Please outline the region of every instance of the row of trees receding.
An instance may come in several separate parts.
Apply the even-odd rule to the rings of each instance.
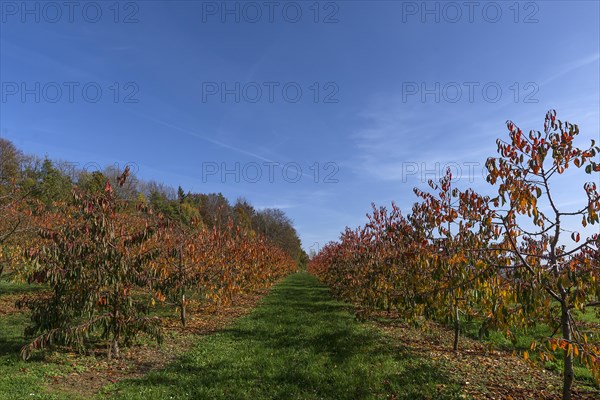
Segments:
[[[232,207],[222,195],[186,194],[181,188],[174,194],[154,183],[147,194],[131,185],[131,172],[128,167],[118,175],[96,172],[89,174],[82,171],[75,181],[48,160],[34,164],[42,167],[32,169],[10,142],[2,140],[0,157],[0,273],[44,285],[48,290],[24,299],[18,304],[31,310],[31,322],[25,333],[31,342],[22,349],[22,357],[29,358],[32,352],[53,345],[64,345],[83,350],[105,342],[108,358],[118,357],[123,344],[127,345],[141,332],[161,341],[163,320],[151,312],[154,306],[173,307],[184,327],[188,323],[191,305],[211,304],[215,306],[228,303],[237,295],[267,287],[281,277],[297,270],[306,257],[290,220],[279,210],[256,211],[247,201],[240,200]]]
[[[391,210],[374,207],[366,225],[354,230],[346,228],[338,242],[328,244],[310,263],[309,269],[329,285],[339,296],[372,309],[393,308],[407,319],[428,318],[446,323],[454,327],[454,350],[458,350],[462,318],[480,321],[480,335],[496,329],[513,336],[518,329],[545,323],[556,330],[544,343],[532,343],[531,350],[538,351],[541,361],[554,359],[556,350],[563,350],[563,400],[571,397],[575,359],[590,369],[596,381],[600,383],[600,339],[598,332],[586,332],[577,320],[581,313],[600,305],[600,240],[596,229],[589,228],[599,222],[600,202],[597,185],[600,168],[596,158],[600,150],[594,142],[586,149],[575,147],[574,140],[580,132],[576,125],[558,120],[553,110],[546,115],[543,132],[531,131],[527,136],[512,122],[508,121],[509,141],[497,140],[499,157],[489,158],[486,164],[488,172],[487,180],[498,191],[494,197],[483,196],[470,189],[463,191],[455,187],[450,171],[437,182],[429,181],[432,192],[414,189],[420,200],[405,218],[395,204]],[[579,208],[564,210],[556,200],[557,188],[551,184],[570,167],[593,176],[579,196]]]

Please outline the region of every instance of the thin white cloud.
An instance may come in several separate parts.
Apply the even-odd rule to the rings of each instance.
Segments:
[[[460,135],[456,135],[454,129],[459,125],[460,119],[464,117],[461,113],[439,112],[439,108],[420,104],[421,108],[410,107],[396,99],[379,102],[360,115],[367,120],[367,125],[352,136],[357,153],[354,166],[355,172],[359,174],[364,173],[379,181],[412,182],[416,179],[425,181],[442,175],[447,167],[459,166],[460,171],[456,171],[455,175],[466,181],[481,180],[481,171],[489,148],[483,149],[477,140],[467,140],[469,130],[474,130],[474,124],[470,122],[470,127],[465,127]],[[473,163],[477,163],[475,173],[468,170]],[[469,173],[473,180],[466,178]]]
[[[181,127],[169,122],[155,118],[149,116],[132,110],[129,111],[133,113],[148,120],[185,134],[205,141],[220,147],[245,155],[267,162],[275,162],[275,161],[257,154],[225,143],[214,139],[209,138],[201,134],[191,130]]]
[[[563,66],[563,68],[546,79],[539,84],[540,87],[558,79],[563,76],[580,68],[591,64],[596,63],[600,60],[600,53],[597,53],[581,58],[572,62],[570,62]]]
[[[260,211],[267,209],[278,209],[282,210],[296,208],[297,206],[296,204],[278,203],[274,203],[276,204],[264,205],[258,205],[254,208]]]
[[[214,139],[205,136],[197,132],[182,127],[166,121],[151,117],[147,115],[131,110],[128,111],[148,120],[185,134],[202,140],[222,148],[266,162],[271,163],[279,163],[278,161],[265,157],[257,153],[242,149]],[[301,175],[306,178],[312,178],[312,176],[300,170]]]

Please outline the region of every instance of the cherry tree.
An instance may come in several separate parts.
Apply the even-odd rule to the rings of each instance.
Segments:
[[[549,111],[545,119],[543,132],[533,130],[526,134],[512,122],[508,120],[509,141],[497,140],[499,157],[489,158],[486,164],[489,173],[486,180],[497,187],[498,196],[493,200],[497,208],[497,221],[502,227],[500,247],[507,255],[503,259],[505,273],[501,276],[512,283],[506,293],[505,307],[510,308],[510,324],[526,324],[531,320],[542,318],[551,325],[556,325],[558,338],[550,337],[547,347],[552,351],[558,348],[563,350],[564,358],[562,399],[570,399],[574,377],[573,360],[578,357],[598,375],[600,364],[598,347],[591,344],[586,336],[579,331],[574,310],[582,311],[599,305],[600,287],[597,279],[598,273],[597,251],[599,243],[598,233],[591,233],[586,238],[581,235],[585,227],[599,223],[600,197],[597,190],[597,176],[600,171],[596,156],[600,150],[593,141],[588,148],[579,148],[574,144],[580,129],[577,125],[556,119],[556,111]],[[596,177],[584,185],[579,207],[566,211],[556,200],[558,189],[552,184],[571,167]],[[552,357],[549,353],[541,357]]]

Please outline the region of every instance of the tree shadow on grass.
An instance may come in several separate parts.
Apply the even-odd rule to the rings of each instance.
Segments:
[[[229,328],[202,340],[195,349],[165,369],[152,373],[141,379],[126,381],[112,389],[117,397],[154,399],[168,396],[174,399],[329,399],[344,400],[391,398],[402,399],[431,399],[460,398],[460,388],[432,361],[423,359],[395,343],[388,337],[355,321],[353,315],[346,311],[348,306],[332,300],[327,289],[317,285],[313,277],[302,274],[291,277],[275,288],[258,309]]]
[[[48,288],[38,284],[31,284],[19,282],[13,282],[12,280],[14,277],[10,274],[5,274],[0,277],[0,296],[5,295],[13,295],[33,293],[42,291]]]
[[[13,355],[18,356],[21,347],[26,344],[26,342],[23,336],[23,330],[27,322],[27,318],[22,314],[11,314],[0,317],[0,357],[4,356]]]
[[[0,337],[0,357],[11,355],[18,356],[21,348],[26,343],[22,339],[10,338],[6,338]]]

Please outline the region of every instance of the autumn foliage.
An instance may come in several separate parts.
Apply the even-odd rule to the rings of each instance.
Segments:
[[[0,224],[0,276],[6,269],[12,269],[21,270],[25,261],[24,250],[28,243],[32,241],[35,236],[35,225],[33,221],[40,212],[39,203],[34,199],[30,197],[30,193],[13,183],[6,185],[0,186]]]
[[[516,330],[544,323],[556,330],[542,343],[532,343],[531,350],[537,352],[541,361],[554,359],[557,351],[561,351],[564,368],[563,400],[570,398],[575,360],[590,369],[596,380],[600,383],[600,338],[584,330],[577,320],[579,313],[600,305],[599,236],[589,227],[599,223],[600,201],[597,185],[600,166],[596,161],[600,150],[593,141],[588,148],[577,148],[575,143],[579,130],[577,125],[558,120],[553,110],[546,115],[543,132],[535,131],[525,134],[511,121],[507,122],[508,140],[497,140],[498,156],[487,159],[488,181],[497,193],[485,197],[470,189],[462,191],[454,186],[450,170],[437,182],[428,182],[432,193],[415,188],[415,193],[421,199],[405,218],[395,204],[390,211],[374,207],[365,226],[354,230],[346,228],[338,242],[328,244],[311,262],[309,270],[333,288],[339,296],[371,309],[391,308],[407,319],[429,318],[452,325],[455,333],[454,350],[458,349],[461,319],[480,321],[480,334],[484,335],[491,329],[500,330],[513,340]],[[557,201],[553,182],[570,169],[591,176],[577,195],[581,202],[574,210],[563,210]],[[523,356],[529,360],[529,351]]]
[[[193,303],[229,304],[236,295],[251,292],[270,285],[280,278],[296,270],[296,264],[290,256],[278,247],[267,242],[263,237],[234,226],[232,220],[223,229],[190,226],[186,227],[171,221],[158,233],[161,244],[161,254],[153,269],[155,276],[156,297],[158,301],[164,301],[177,307],[182,325],[186,326],[188,304]],[[195,300],[189,296],[190,292],[197,294]]]
[[[23,303],[32,310],[32,324],[26,329],[26,335],[38,335],[30,344],[22,349],[23,358],[28,358],[32,350],[44,348],[53,343],[71,345],[84,348],[91,334],[97,331],[109,343],[108,357],[119,356],[119,344],[123,341],[128,342],[139,332],[145,332],[160,340],[160,324],[157,318],[147,317],[147,308],[135,295],[136,288],[150,288],[152,276],[149,266],[159,253],[158,245],[153,239],[159,227],[139,211],[126,212],[127,205],[117,199],[109,182],[101,194],[83,193],[75,189],[73,203],[45,223],[40,230],[41,245],[30,248],[28,254],[35,265],[35,275],[38,281],[49,285],[52,292],[49,297],[36,297]],[[62,218],[62,223],[56,224]]]
[[[108,358],[119,357],[121,346],[130,344],[138,334],[143,333],[160,341],[163,335],[163,318],[156,317],[155,307],[171,308],[185,326],[190,316],[188,311],[190,303],[215,308],[235,300],[237,295],[268,287],[282,277],[297,270],[298,263],[289,253],[249,227],[235,224],[231,216],[224,218],[224,224],[208,224],[203,221],[196,205],[184,201],[185,196],[180,188],[179,202],[171,201],[156,195],[161,202],[148,202],[142,194],[135,197],[127,195],[132,172],[127,168],[112,180],[96,172],[92,182],[85,173],[79,180],[81,185],[75,185],[46,159],[39,174],[27,170],[19,175],[18,154],[15,150],[15,166],[10,169],[12,180],[0,184],[0,272],[8,270],[10,278],[40,284],[48,290],[22,298],[17,305],[31,312],[31,321],[24,334],[30,342],[20,352],[26,360],[35,351],[54,346],[66,346],[72,349],[86,350],[104,345]],[[226,215],[229,207],[224,201],[221,208]],[[28,180],[28,174],[36,178]],[[71,194],[64,193],[70,187]]]

